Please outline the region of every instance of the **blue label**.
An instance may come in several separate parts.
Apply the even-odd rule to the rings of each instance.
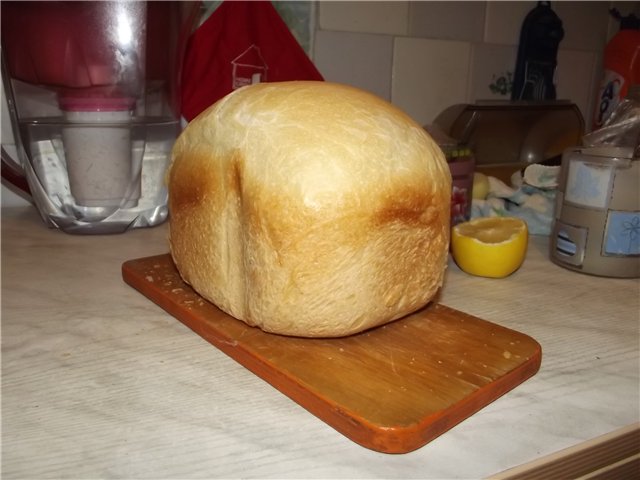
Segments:
[[[640,255],[640,212],[610,211],[608,215],[607,229],[605,235],[605,254],[612,255]]]

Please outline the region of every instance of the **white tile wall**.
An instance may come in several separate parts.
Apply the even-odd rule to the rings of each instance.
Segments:
[[[379,2],[375,1],[345,2],[319,2],[316,60],[327,77],[377,92],[385,98],[389,87],[391,101],[404,109],[421,123],[426,123],[451,104],[471,102],[480,99],[508,99],[510,95],[502,95],[489,87],[498,79],[514,72],[521,27],[525,16],[537,5],[537,1],[424,1]],[[550,4],[563,22],[565,37],[560,45],[556,78],[558,96],[571,100],[579,107],[589,127],[596,92],[601,76],[603,47],[617,29],[617,22],[611,20],[608,9],[615,5],[624,15],[633,12],[640,16],[640,1],[555,1]],[[393,41],[391,61],[389,65],[388,46]],[[379,52],[379,60],[370,52],[377,48]],[[353,61],[346,60],[350,54]]]
[[[494,44],[480,43],[473,45],[471,70],[469,79],[471,87],[470,101],[474,102],[477,100],[510,100],[510,95],[509,91],[502,91],[503,84],[512,81],[517,57],[517,47],[512,45],[500,45]]]
[[[314,44],[314,61],[316,66],[327,81],[353,84],[370,91],[387,100],[391,100],[391,81],[393,46],[393,36],[364,33],[356,33],[322,30],[317,32]]]
[[[484,42],[489,43],[512,45],[518,45],[522,23],[525,17],[538,3],[534,1],[491,1],[486,3],[486,16],[484,38]]]
[[[558,99],[569,99],[578,106],[583,114],[586,126],[590,125],[590,118],[586,116],[584,112],[591,112],[596,88],[596,83],[600,81],[599,74],[596,79],[596,68],[598,64],[598,54],[594,52],[576,50],[560,49],[558,53],[558,66],[556,70],[556,90]]]
[[[485,15],[485,2],[471,1],[425,1],[423,2],[409,2],[409,36],[431,38],[481,42],[483,38]]]
[[[565,49],[595,51],[602,51],[607,39],[607,29],[609,21],[609,2],[599,1],[574,1],[570,2],[553,2],[552,5],[557,14],[562,20],[565,34],[561,44],[561,48]]]
[[[323,30],[332,30],[382,34],[405,35],[407,30],[409,3],[404,1],[319,1],[319,27]]]
[[[440,112],[452,104],[465,103],[468,97],[467,93],[471,47],[471,43],[465,42],[399,37],[394,41],[394,58],[392,78],[392,102],[404,110],[422,125],[431,123]]]

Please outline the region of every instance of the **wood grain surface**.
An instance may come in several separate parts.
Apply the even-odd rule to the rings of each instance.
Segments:
[[[541,347],[535,340],[524,334],[435,303],[398,321],[352,336],[334,339],[306,339],[270,334],[249,326],[224,313],[201,297],[182,281],[169,254],[126,261],[122,266],[123,280],[189,327],[199,335],[350,439],[367,448],[386,453],[405,453],[421,447],[535,374],[541,364]]]

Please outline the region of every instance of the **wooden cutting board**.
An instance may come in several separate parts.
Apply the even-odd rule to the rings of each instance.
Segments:
[[[124,280],[212,344],[350,439],[370,449],[390,453],[406,453],[424,445],[535,374],[541,363],[541,346],[529,336],[438,304],[432,304],[405,318],[350,337],[331,339],[306,339],[270,334],[249,326],[224,313],[195,293],[178,275],[170,254],[126,261],[122,267]]]

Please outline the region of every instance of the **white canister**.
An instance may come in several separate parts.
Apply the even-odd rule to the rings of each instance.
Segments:
[[[61,97],[58,102],[68,125],[61,129],[71,193],[77,205],[88,207],[129,208],[136,206],[140,193],[140,175],[132,161],[131,123],[133,116],[134,99],[125,97]]]

